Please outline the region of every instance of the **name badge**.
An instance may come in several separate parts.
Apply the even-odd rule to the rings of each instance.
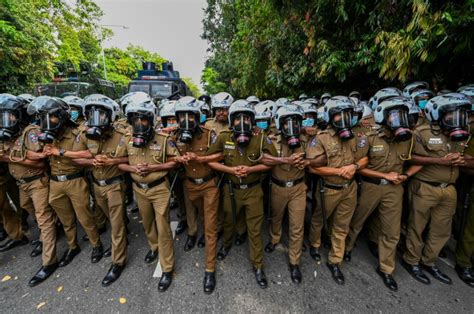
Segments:
[[[440,138],[430,138],[428,142],[428,144],[432,144],[436,145],[443,144],[443,140]]]
[[[376,145],[372,147],[372,151],[375,152],[385,151],[384,150],[384,146],[382,145]]]
[[[235,150],[235,143],[233,142],[226,141],[225,144],[224,149]]]

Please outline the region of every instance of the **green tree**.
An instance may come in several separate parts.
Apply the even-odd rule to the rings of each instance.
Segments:
[[[181,79],[185,82],[193,97],[199,97],[201,94],[200,88],[195,84],[191,78],[187,77],[182,77]]]

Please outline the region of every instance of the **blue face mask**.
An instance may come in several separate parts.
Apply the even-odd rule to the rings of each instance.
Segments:
[[[76,122],[79,117],[79,112],[77,111],[71,111],[70,114],[71,119],[70,117],[70,119],[75,122]]]
[[[206,122],[207,118],[208,117],[204,114],[201,114],[200,117],[200,122],[201,124],[205,122]]]
[[[268,128],[268,121],[257,121],[256,124],[257,127],[263,130],[269,129]]]
[[[313,127],[314,125],[314,119],[312,118],[307,118],[302,121],[302,126],[305,127]]]
[[[167,123],[167,128],[172,127],[177,127],[178,125],[178,123]]]
[[[353,116],[355,117],[352,117],[351,126],[353,127],[357,125],[359,121],[357,116]]]
[[[419,108],[423,110],[424,110],[425,107],[428,101],[429,100],[420,100],[418,103]]]

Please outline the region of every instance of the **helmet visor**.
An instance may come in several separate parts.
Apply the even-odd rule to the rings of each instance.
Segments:
[[[177,114],[178,120],[178,125],[180,129],[185,130],[190,130],[194,129],[198,125],[198,121],[196,119],[196,115],[192,113],[186,112],[181,112]]]
[[[386,118],[387,124],[389,127],[394,129],[399,128],[407,128],[409,127],[408,118],[408,114],[407,110],[400,108],[396,109],[393,109],[388,111]]]
[[[296,136],[300,134],[301,130],[301,119],[299,119],[295,117],[288,117],[283,121],[282,128],[282,133],[287,136]]]
[[[90,127],[100,127],[107,126],[110,124],[109,113],[108,111],[101,108],[93,108],[89,110],[88,109],[87,114],[88,117],[87,124]]]
[[[152,124],[150,120],[150,117],[144,115],[138,114],[136,114],[131,117],[131,123],[134,135],[135,134],[146,134],[152,128]]]
[[[340,112],[335,114],[334,115],[332,119],[332,123],[334,127],[341,129],[347,128],[351,128],[352,124],[352,117],[353,115],[352,110],[344,110]]]
[[[443,114],[442,119],[442,124],[447,127],[450,128],[462,128],[466,127],[467,123],[468,116],[466,112],[466,109],[462,108],[458,108],[458,109],[447,111]]]
[[[57,114],[53,113],[45,113],[40,115],[40,126],[42,130],[48,130],[50,131],[58,129],[61,125],[61,119]]]
[[[246,133],[251,132],[251,131],[253,127],[252,122],[252,117],[248,114],[242,113],[236,115],[233,120],[233,130],[240,133]]]
[[[15,114],[10,111],[1,111],[0,114],[0,128],[11,128],[18,124],[18,118]]]

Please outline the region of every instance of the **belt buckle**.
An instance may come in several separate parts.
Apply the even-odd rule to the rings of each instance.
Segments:
[[[140,183],[138,184],[140,188],[145,189],[149,189],[149,188],[148,184],[144,183]]]
[[[286,181],[285,184],[286,187],[289,188],[293,187],[294,186],[294,182],[292,181]]]
[[[441,183],[440,186],[441,188],[445,188],[448,187],[449,184],[447,183]]]
[[[58,175],[57,178],[59,182],[63,182],[67,181],[67,175]]]
[[[17,180],[17,185],[25,184],[26,182],[26,181],[22,179],[18,179],[20,180]]]
[[[240,185],[240,189],[244,190],[248,189],[248,185],[246,184],[242,185]]]
[[[107,185],[106,182],[106,180],[99,180],[97,181],[99,186],[103,187]]]
[[[385,179],[381,179],[380,181],[380,185],[388,185],[389,183],[389,181]]]
[[[202,178],[197,178],[199,179],[194,179],[194,183],[197,184],[203,184],[204,183],[204,179]]]

